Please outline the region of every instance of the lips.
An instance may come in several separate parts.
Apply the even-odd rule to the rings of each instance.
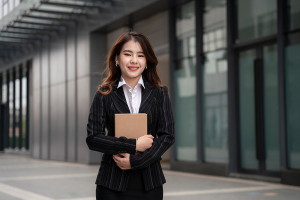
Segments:
[[[131,71],[136,71],[140,68],[137,66],[128,66],[128,69]]]

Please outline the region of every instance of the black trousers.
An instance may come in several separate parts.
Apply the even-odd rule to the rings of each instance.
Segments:
[[[128,190],[125,192],[120,192],[111,190],[98,185],[96,191],[96,200],[163,200],[163,188],[162,186],[154,189],[147,192],[143,190]]]
[[[143,185],[142,175],[140,171],[132,172],[129,182],[127,190],[124,192],[120,192],[112,190],[109,189],[99,185],[97,185],[96,192],[96,200],[163,200],[163,188],[162,186],[149,191],[145,191]]]

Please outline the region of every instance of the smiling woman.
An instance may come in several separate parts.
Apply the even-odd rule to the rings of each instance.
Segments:
[[[165,152],[174,142],[174,121],[167,89],[162,86],[156,68],[158,62],[148,39],[142,34],[134,32],[129,32],[121,35],[116,41],[109,53],[107,59],[106,70],[105,68],[106,76],[95,95],[90,110],[87,127],[87,131],[88,135],[86,140],[90,149],[104,153],[96,183],[97,184],[96,195],[97,200],[127,200],[153,199],[158,200],[163,199],[163,185],[166,181],[160,163],[161,157]],[[115,137],[115,126],[114,118],[116,113],[146,113],[148,117],[147,121],[148,129],[148,134],[135,139],[136,138]]]
[[[124,44],[120,54],[116,56],[116,67],[120,67],[121,73],[127,84],[132,88],[136,85],[143,71],[145,70],[146,66],[146,59],[143,52],[141,45],[136,41],[131,40]]]
[[[140,56],[144,56],[145,58],[147,69],[142,71],[142,74],[147,80],[151,85],[160,87],[161,85],[162,87],[160,78],[157,73],[157,67],[158,61],[151,45],[148,39],[142,34],[134,32],[128,32],[130,33],[125,33],[120,36],[115,42],[108,55],[106,62],[106,67],[104,71],[107,74],[101,85],[99,85],[99,92],[102,94],[109,94],[111,91],[111,84],[117,80],[121,77],[121,70],[119,66],[116,62],[118,58],[121,54],[127,53],[131,55],[134,52],[129,53],[128,51],[122,52],[122,50],[130,50],[124,48],[127,42],[133,42],[141,48]]]

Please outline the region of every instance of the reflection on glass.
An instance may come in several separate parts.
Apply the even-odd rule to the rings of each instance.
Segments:
[[[10,81],[9,84],[9,147],[13,147],[13,129],[14,131],[13,124],[13,81]]]
[[[7,101],[7,86],[6,73],[3,73],[2,89],[2,102],[4,105]]]
[[[265,1],[257,0],[246,1],[244,0],[237,0],[237,9],[238,28],[237,26],[238,31],[238,35],[237,42],[245,41],[250,40],[257,38],[274,34],[276,34],[277,30],[277,0],[263,0]]]
[[[177,140],[176,144],[177,158],[179,160],[190,160],[194,161],[197,159],[196,150],[196,88],[195,65],[196,65],[195,58],[196,52],[195,29],[195,2],[193,1],[179,7],[177,11],[176,25],[177,47],[177,55],[178,63],[174,71],[175,83],[175,120],[176,136]]]
[[[265,137],[266,159],[266,170],[271,171],[280,171],[280,162],[279,157],[280,159],[279,144],[279,117],[278,94],[278,80],[277,57],[277,45],[270,45],[263,48],[264,85],[264,123],[265,121],[264,128]]]
[[[240,113],[240,151],[241,167],[244,169],[258,169],[258,162],[256,158],[256,154],[255,127],[256,127],[255,122],[255,105],[254,98],[255,100],[254,81],[254,75],[253,64],[256,57],[256,53],[255,50],[250,50],[240,53],[239,58],[239,95],[240,103],[239,107]]]
[[[13,70],[9,70],[3,73],[2,86],[1,84],[2,90],[2,101],[0,103],[5,104],[5,107],[7,114],[5,114],[5,119],[3,119],[5,122],[5,148],[16,149],[28,149],[28,145],[27,120],[27,97],[28,93],[27,89],[27,81],[26,70],[22,71],[13,69]],[[14,70],[17,74],[13,75]]]
[[[19,147],[19,137],[20,139],[19,122],[20,106],[20,81],[21,80],[17,79],[15,81],[15,143],[16,147]]]
[[[300,88],[300,66],[299,68],[300,59],[299,55],[300,49],[300,34],[298,33],[289,38],[290,42],[290,45],[286,47],[285,52],[285,62],[286,69],[285,73],[286,77],[286,85],[285,83],[286,89],[286,121],[288,145],[288,167],[295,169],[300,169],[300,147],[299,143],[300,139],[300,125],[299,121],[300,117],[300,92],[299,94]]]
[[[25,148],[26,148],[26,136],[27,138],[26,132],[27,120],[26,122],[27,106],[27,78],[24,76],[22,79],[22,103],[21,101],[22,117],[21,125],[22,131],[22,147]]]
[[[203,78],[204,87],[203,90],[203,99],[201,102],[203,105],[203,119],[204,149],[204,158],[206,162],[224,163],[228,163],[228,154],[227,137],[228,133],[227,106],[227,68],[226,45],[226,0],[219,0],[211,1],[207,0],[205,3],[204,22],[204,33],[203,38],[204,44],[203,49],[205,53],[205,58]]]
[[[289,9],[288,9],[290,17],[289,16],[290,22],[289,21],[290,26],[290,30],[292,30],[300,28],[300,1],[298,0],[289,0]]]

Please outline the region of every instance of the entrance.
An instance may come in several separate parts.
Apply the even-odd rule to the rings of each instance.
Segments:
[[[240,51],[238,55],[239,73],[239,127],[239,168],[241,172],[265,175],[277,175],[280,168],[279,133],[279,114],[278,99],[278,83],[277,44],[272,44],[270,45],[262,45]]]

